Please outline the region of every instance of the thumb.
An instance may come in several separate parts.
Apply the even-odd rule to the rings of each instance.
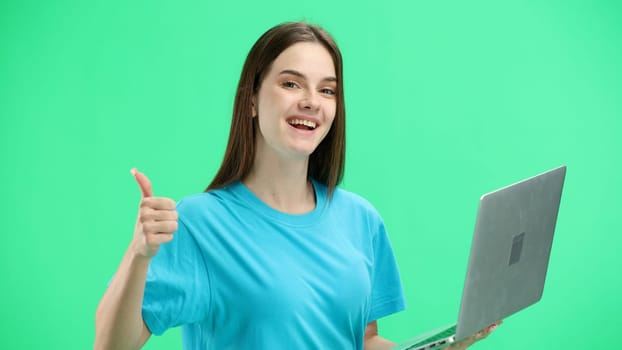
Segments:
[[[136,168],[132,168],[131,173],[134,177],[141,191],[143,197],[149,197],[153,196],[151,183],[149,179],[143,173],[139,172]]]

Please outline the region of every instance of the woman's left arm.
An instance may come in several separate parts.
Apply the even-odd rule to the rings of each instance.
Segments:
[[[378,333],[377,321],[373,321],[367,324],[364,336],[364,350],[387,350],[391,349],[395,347],[394,343],[379,336]]]

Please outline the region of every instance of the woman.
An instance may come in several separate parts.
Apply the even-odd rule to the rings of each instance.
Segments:
[[[182,325],[184,349],[390,349],[394,344],[378,336],[376,319],[405,309],[405,302],[393,254],[381,218],[372,206],[361,197],[337,188],[343,175],[345,152],[345,114],[341,54],[332,38],[322,28],[304,23],[286,23],[270,29],[255,44],[248,55],[238,85],[228,146],[221,168],[205,193],[187,197],[176,205],[172,199],[153,197],[148,177],[136,170],[132,171],[143,194],[133,239],[97,310],[95,348],[132,349],[141,347],[153,333],[160,334],[170,327]],[[489,332],[485,331],[458,344],[454,348],[464,348]]]

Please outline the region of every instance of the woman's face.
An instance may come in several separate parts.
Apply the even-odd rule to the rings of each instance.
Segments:
[[[274,151],[277,156],[289,159],[304,159],[314,151],[329,131],[335,116],[337,83],[334,65],[331,55],[320,43],[303,42],[294,44],[282,52],[273,62],[253,100],[253,113],[258,119],[258,152]]]

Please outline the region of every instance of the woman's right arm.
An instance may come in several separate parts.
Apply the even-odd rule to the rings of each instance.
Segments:
[[[99,304],[96,314],[96,331],[94,349],[139,349],[147,340],[151,334],[142,318],[142,305],[147,273],[150,261],[157,252],[161,244],[171,241],[174,233],[177,229],[177,221],[178,215],[175,209],[175,203],[172,199],[152,196],[151,184],[144,174],[132,169],[132,173],[135,177],[142,193],[142,198],[135,230],[134,237],[127,250],[116,273]]]

